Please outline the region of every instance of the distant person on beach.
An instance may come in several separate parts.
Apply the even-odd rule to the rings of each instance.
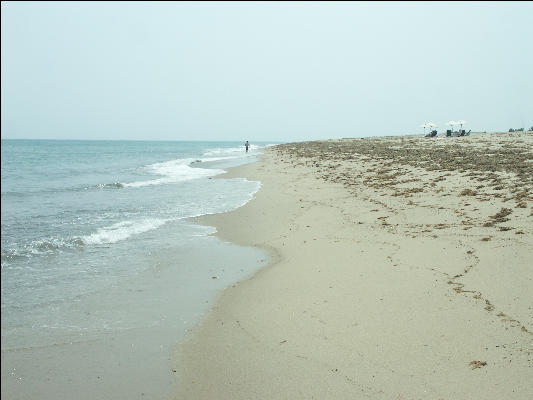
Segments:
[[[246,154],[248,151],[249,147],[249,143],[247,140],[244,145],[246,150]]]

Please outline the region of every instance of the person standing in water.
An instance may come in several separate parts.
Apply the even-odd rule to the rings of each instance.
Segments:
[[[244,145],[246,150],[246,154],[248,151],[249,147],[249,143],[247,140]]]

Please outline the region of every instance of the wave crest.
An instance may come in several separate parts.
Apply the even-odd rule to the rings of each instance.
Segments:
[[[164,162],[152,164],[145,167],[151,172],[162,177],[159,178],[145,181],[140,181],[122,184],[125,187],[139,187],[180,182],[206,177],[210,177],[224,173],[226,171],[219,169],[211,169],[195,167],[191,167],[192,164],[195,164],[203,160],[193,159],[177,159]]]
[[[26,258],[30,258],[34,256],[46,255],[47,254],[52,254],[65,249],[73,249],[84,245],[84,243],[79,236],[67,239],[63,238],[50,238],[35,240],[19,248],[12,248],[2,249],[1,256],[2,263],[11,261],[15,259]]]
[[[113,183],[101,184],[97,184],[95,187],[98,189],[119,189],[124,188],[124,184],[123,184],[119,182],[115,182]]]
[[[168,221],[164,219],[143,219],[145,220],[133,221],[123,221],[107,227],[101,228],[95,233],[81,237],[82,242],[88,245],[92,245],[109,244],[124,240],[131,236],[153,230],[165,224]]]

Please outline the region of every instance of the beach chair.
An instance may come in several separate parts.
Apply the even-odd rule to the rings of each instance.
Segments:
[[[446,132],[446,136],[449,137],[453,136],[452,135],[452,130],[447,130]]]

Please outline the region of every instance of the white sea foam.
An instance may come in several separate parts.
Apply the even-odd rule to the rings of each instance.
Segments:
[[[91,245],[116,243],[116,242],[124,240],[133,235],[139,234],[156,229],[165,224],[169,220],[161,219],[142,219],[144,220],[132,221],[125,221],[114,224],[110,226],[99,229],[97,232],[81,238],[84,243]]]
[[[118,182],[113,182],[115,183],[97,184],[95,187],[98,189],[119,189],[124,187],[124,185]],[[86,189],[88,189],[88,187],[83,188]]]
[[[225,160],[239,158],[239,156],[235,155],[234,156],[216,157],[206,157],[198,159],[194,162],[211,162]]]
[[[236,147],[232,148],[219,148],[209,149],[206,153],[205,151],[204,156],[211,156],[230,155],[234,155],[238,153],[242,153],[243,152],[243,148],[239,147]]]
[[[71,249],[84,244],[83,241],[76,237],[68,239],[64,238],[57,238],[51,237],[33,241],[18,248],[17,247],[2,249],[1,254],[2,266],[9,265],[10,262],[19,258],[29,258],[42,255],[55,253],[64,249]]]
[[[259,181],[253,181],[251,182],[255,183],[255,187],[252,191],[247,194],[246,198],[244,198],[242,202],[235,207],[235,209],[239,208],[243,206],[254,198],[255,194],[258,192],[262,185],[263,184]],[[247,180],[248,179],[242,178],[243,179]]]
[[[239,147],[225,148],[216,148],[210,149],[204,153],[204,156],[225,156],[222,158],[226,159],[229,156],[234,156],[231,158],[234,158],[245,155],[244,150],[244,145]],[[254,152],[260,149],[262,147],[257,145],[251,144],[249,148],[249,152]]]
[[[158,163],[152,164],[146,167],[150,172],[161,176],[160,178],[144,181],[140,181],[129,183],[125,183],[123,187],[140,187],[163,184],[173,183],[206,177],[214,176],[225,172],[224,170],[218,169],[194,168],[190,166],[193,162],[204,161],[203,159],[179,159]]]

